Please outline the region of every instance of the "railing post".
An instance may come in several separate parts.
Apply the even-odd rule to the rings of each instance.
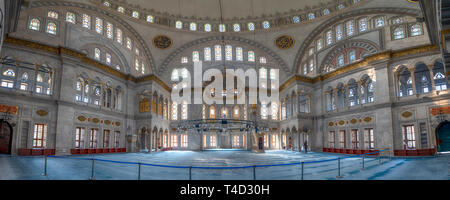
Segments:
[[[189,180],[192,180],[192,166],[190,166],[189,169]]]
[[[304,162],[301,162],[301,180],[304,180]]]
[[[338,157],[338,176],[335,177],[337,178],[342,178],[340,171],[340,157]]]
[[[43,176],[48,176],[47,171],[47,155],[44,155],[44,172]]]
[[[92,164],[91,175],[90,180],[95,180],[94,173],[94,158],[92,158]]]
[[[139,161],[138,166],[138,180],[142,179],[141,178],[141,164]]]
[[[253,168],[253,180],[256,180],[256,165],[254,165]]]

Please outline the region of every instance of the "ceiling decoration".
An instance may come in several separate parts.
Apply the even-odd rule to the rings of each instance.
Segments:
[[[161,49],[166,49],[171,47],[173,43],[173,41],[168,37],[164,35],[159,35],[153,38],[153,44],[156,48]]]
[[[283,35],[278,37],[277,37],[274,42],[277,47],[281,49],[288,49],[293,47],[295,43],[295,41],[291,36],[287,35]]]

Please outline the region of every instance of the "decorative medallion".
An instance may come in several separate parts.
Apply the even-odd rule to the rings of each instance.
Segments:
[[[78,116],[78,118],[77,119],[82,122],[84,122],[87,118],[83,116]]]
[[[166,49],[171,47],[173,43],[171,39],[168,37],[163,35],[159,35],[153,38],[153,43],[156,48],[161,49]]]
[[[340,122],[339,120],[339,125],[341,125],[341,126],[345,124],[345,123],[342,119]]]
[[[329,125],[330,127],[334,125],[334,123],[333,122],[329,122]]]
[[[93,118],[92,122],[93,121],[95,123],[99,123],[101,121],[97,118]]]
[[[407,118],[411,117],[413,114],[412,112],[407,111],[402,113],[402,117]]]
[[[111,121],[107,120],[106,121],[105,119],[104,124],[109,125],[111,124]]]
[[[295,41],[291,36],[287,35],[283,35],[278,37],[277,37],[274,42],[277,47],[281,49],[288,49],[293,47],[295,43]]]
[[[356,124],[357,123],[357,119],[353,119],[349,122],[352,124]]]
[[[120,122],[116,122],[115,125],[119,127],[121,124]]]
[[[48,114],[48,112],[44,110],[40,110],[36,111],[36,114],[42,117],[49,115]]]
[[[365,117],[363,120],[367,123],[371,122],[372,120],[372,118],[370,117]]]

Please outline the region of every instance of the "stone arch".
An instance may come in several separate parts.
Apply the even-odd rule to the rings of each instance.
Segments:
[[[280,67],[286,74],[290,74],[291,70],[289,68],[279,55],[267,47],[257,42],[244,38],[233,36],[211,36],[213,37],[202,38],[185,44],[173,52],[162,62],[161,66],[156,73],[157,75],[161,76],[165,72],[166,72],[169,65],[172,61],[174,59],[187,49],[192,47],[198,45],[208,42],[215,41],[220,41],[225,40],[239,42],[256,48],[266,53],[274,59],[278,63]]]
[[[126,30],[130,32],[137,41],[143,47],[145,55],[150,65],[151,73],[156,72],[156,67],[149,49],[148,45],[138,32],[129,24],[118,16],[104,10],[95,6],[90,5],[82,3],[75,2],[55,1],[32,1],[26,9],[30,9],[34,8],[58,6],[63,7],[74,7],[82,9],[86,9],[102,14],[111,18],[123,26]]]
[[[88,52],[85,54],[90,54],[88,53],[94,50],[92,49],[86,49],[86,47],[96,46],[105,48],[109,50],[114,56],[116,56],[121,68],[126,69],[122,71],[126,73],[131,73],[131,69],[129,63],[134,61],[132,60],[128,61],[121,51],[114,45],[112,45],[108,39],[101,37],[95,37],[89,36],[91,37],[81,37],[80,39],[84,42],[85,42],[83,46],[79,47],[82,49]],[[112,63],[110,67],[115,69],[115,67]],[[106,52],[102,52],[102,56],[103,58],[103,54]],[[88,55],[89,58],[92,55]],[[101,41],[103,42],[99,42],[99,40]]]
[[[321,33],[330,27],[334,24],[342,20],[352,17],[356,17],[361,15],[365,15],[383,13],[395,13],[412,16],[416,17],[421,16],[421,11],[417,9],[401,8],[377,7],[379,8],[368,8],[353,10],[339,15],[329,20],[328,20],[321,24],[312,31],[310,33],[303,41],[304,41],[300,46],[295,57],[294,61],[293,66],[296,71],[297,72],[301,71],[301,63],[302,55],[304,55],[311,43],[315,41],[314,39],[317,35]]]

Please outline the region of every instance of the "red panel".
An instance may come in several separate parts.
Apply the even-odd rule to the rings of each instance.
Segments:
[[[109,153],[109,149],[108,148],[104,148],[106,149],[103,149],[103,153]]]
[[[127,148],[122,148],[121,152],[127,152],[126,149]]]
[[[88,149],[88,154],[95,154],[96,153],[95,149]]]
[[[113,153],[117,152],[117,149],[110,149],[110,152]]]
[[[80,149],[71,149],[71,154],[80,154]]]
[[[88,154],[88,149],[81,149],[80,152],[80,154]]]
[[[96,149],[96,153],[103,153],[103,149]]]
[[[32,149],[32,156],[34,156],[43,155],[43,149]]]
[[[31,154],[31,149],[18,149],[18,155],[21,156],[30,156]]]
[[[55,149],[44,149],[44,155],[55,155]]]

